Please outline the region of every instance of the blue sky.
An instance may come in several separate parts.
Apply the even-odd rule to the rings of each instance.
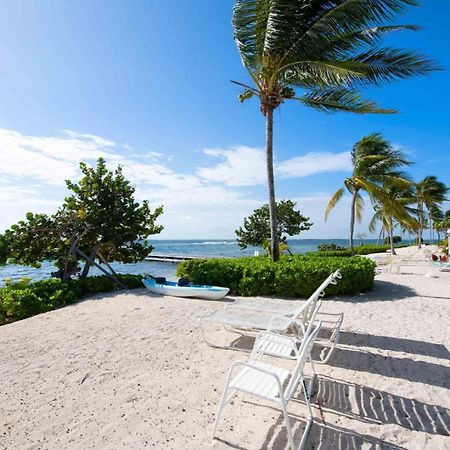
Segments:
[[[100,155],[105,156],[111,166],[121,163],[136,186],[139,199],[148,198],[154,206],[164,203],[165,213],[160,222],[166,227],[160,238],[232,238],[234,230],[251,211],[265,201],[266,194],[263,158],[264,120],[254,100],[241,105],[237,100],[238,90],[228,80],[235,79],[246,81],[247,77],[232,38],[231,17],[234,0],[106,1],[19,0],[0,3],[0,156],[0,231],[21,218],[27,211],[53,212],[65,196],[64,179],[78,177],[77,163],[81,159],[91,163]],[[450,117],[446,100],[450,76],[446,70],[426,77],[405,80],[367,92],[370,97],[402,112],[392,116],[327,115],[310,110],[294,103],[286,104],[276,113],[275,144],[278,198],[296,198],[302,212],[312,218],[315,227],[301,236],[312,238],[347,237],[349,207],[344,201],[332,215],[328,223],[323,222],[323,210],[327,200],[349,172],[348,151],[357,140],[371,132],[381,132],[416,162],[410,171],[415,180],[432,173],[450,185]],[[417,49],[435,59],[445,70],[450,66],[446,28],[450,10],[450,3],[440,0],[430,0],[399,18],[396,22],[420,24],[424,29],[418,33],[402,33],[389,39],[396,44]],[[366,233],[370,208],[367,204],[366,218],[358,230]]]

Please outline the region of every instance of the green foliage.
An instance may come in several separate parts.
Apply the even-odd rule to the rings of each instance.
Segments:
[[[352,175],[344,180],[344,187],[339,188],[329,201],[325,211],[325,221],[330,213],[343,196],[346,189],[352,196],[350,216],[350,247],[353,248],[353,234],[356,221],[361,223],[364,203],[361,191],[367,192],[374,204],[382,205],[383,210],[388,211],[383,216],[388,216],[389,225],[393,218],[400,218],[405,221],[410,219],[405,209],[405,203],[398,200],[396,196],[386,190],[386,186],[393,186],[398,190],[402,191],[411,185],[405,174],[398,169],[412,164],[401,151],[397,150],[385,139],[379,133],[373,133],[364,137],[355,144],[351,153],[353,170]],[[371,223],[369,227],[371,231],[375,224]]]
[[[296,255],[282,257],[279,262],[273,263],[267,258],[263,257],[211,259],[207,260],[201,259],[184,261],[178,265],[177,276],[187,277],[195,283],[216,285],[229,287],[233,294],[246,296],[271,295],[294,298],[310,296],[325,278],[333,271],[340,269],[343,277],[337,285],[330,286],[326,291],[326,295],[345,294],[354,294],[371,290],[375,273],[375,263],[365,258],[319,258]]]
[[[11,283],[0,289],[0,325],[33,316],[37,314],[55,309],[75,302],[83,296],[100,292],[106,292],[118,289],[118,285],[112,281],[109,277],[103,276],[96,276],[82,279],[64,281],[55,278],[39,281],[32,283],[22,281]],[[138,275],[129,275],[127,274],[118,276],[121,281],[130,289],[142,287],[142,276]]]
[[[244,219],[244,225],[235,231],[237,238],[238,245],[243,249],[249,246],[262,246],[266,241],[270,239],[271,234],[270,229],[270,223],[269,204],[264,204],[263,206],[255,210],[252,215]],[[309,218],[302,215],[299,211],[295,210],[296,202],[289,200],[283,200],[276,203],[276,210],[278,237],[285,243],[282,236],[287,235],[291,236],[298,235],[301,231],[308,230],[313,224],[308,222]]]
[[[393,235],[393,240],[394,244],[397,243],[401,242],[402,240],[401,236],[395,235],[394,237]],[[388,245],[389,243],[390,245],[390,238],[388,237],[387,236],[384,240],[384,244]]]
[[[337,250],[309,252],[307,254],[308,256],[325,257],[333,256],[338,257],[350,257],[354,255],[365,255],[375,253],[383,253],[390,249],[390,245],[383,245],[367,244],[358,246],[353,249],[353,255],[351,249],[345,248],[341,250]],[[403,245],[395,246],[398,247],[407,246],[407,244]]]
[[[249,97],[248,91],[259,98],[261,111],[266,114],[269,109],[275,109],[286,100],[293,100],[322,111],[346,111],[360,113],[393,113],[392,109],[385,110],[372,102],[361,98],[359,91],[365,87],[428,73],[437,68],[430,60],[411,51],[381,45],[384,35],[403,30],[416,31],[418,27],[411,25],[392,25],[393,18],[415,2],[410,0],[377,0],[355,1],[301,0],[277,2],[270,0],[237,0],[233,11],[233,24],[234,36],[243,64],[250,74],[253,85],[249,86],[236,82],[244,91],[240,98],[241,102]],[[297,96],[295,90],[301,91]]]
[[[120,166],[113,171],[109,171],[104,160],[100,158],[95,169],[82,162],[80,166],[83,176],[77,184],[67,180],[67,187],[73,193],[67,197],[58,212],[52,216],[28,213],[25,219],[10,227],[0,238],[0,263],[7,261],[13,263],[37,267],[45,260],[53,260],[58,270],[54,275],[66,280],[81,270],[79,263],[80,258],[77,248],[95,260],[100,253],[107,261],[116,261],[125,263],[138,262],[147,256],[152,250],[146,239],[151,235],[159,233],[163,227],[154,223],[162,213],[162,207],[156,208],[152,213],[147,202],[137,203],[134,198],[135,189],[124,176]],[[86,263],[82,276],[87,276],[91,264]]]
[[[449,245],[448,239],[445,239],[440,242],[439,243],[438,245],[440,249],[443,254],[448,256],[449,254],[449,250],[448,243]]]
[[[334,243],[323,243],[318,245],[317,249],[319,252],[332,251],[339,251],[346,250],[346,247],[343,247],[338,245]]]

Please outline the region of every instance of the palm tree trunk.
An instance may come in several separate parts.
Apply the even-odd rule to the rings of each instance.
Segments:
[[[418,248],[420,251],[422,242],[423,224],[423,216],[422,205],[420,201],[418,204],[418,207],[419,223],[418,238]]]
[[[391,253],[392,255],[396,255],[393,238],[393,221],[391,217],[389,220],[389,237],[391,249]]]
[[[349,246],[352,253],[353,254],[354,245],[353,240],[354,231],[355,223],[355,213],[357,194],[357,190],[355,189],[353,193],[351,207],[350,225],[350,229]]]
[[[377,245],[380,245],[381,241],[381,237],[383,232],[383,226],[382,224],[380,231],[377,241]]]
[[[266,166],[268,181],[269,206],[271,239],[271,255],[274,262],[279,260],[279,247],[277,227],[276,206],[274,180],[273,155],[273,109],[268,109],[266,116]]]
[[[433,245],[434,235],[434,226],[432,218],[430,213],[429,212],[429,217],[430,235],[430,244]]]

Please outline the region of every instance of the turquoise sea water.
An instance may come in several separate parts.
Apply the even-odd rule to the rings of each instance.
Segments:
[[[151,242],[154,247],[153,254],[159,254],[185,256],[212,257],[233,257],[250,256],[254,254],[255,250],[259,250],[263,255],[263,248],[253,247],[241,250],[235,240],[158,240]],[[172,263],[142,261],[142,262],[131,264],[125,264],[115,263],[111,264],[116,271],[123,273],[139,274],[146,273],[156,276],[164,276],[168,278],[175,278],[176,264]],[[48,278],[55,269],[51,262],[44,262],[41,268],[37,269],[24,266],[10,265],[4,267],[0,267],[0,286],[4,284],[5,277],[13,280],[17,280],[23,277],[30,277],[35,280]],[[288,241],[292,253],[299,254],[315,250],[320,243],[335,243],[339,245],[346,246],[349,241],[341,239],[317,240],[319,239],[292,239]],[[101,274],[100,270],[93,268],[90,273],[92,275],[97,275]],[[366,243],[376,242],[374,240],[365,240]]]

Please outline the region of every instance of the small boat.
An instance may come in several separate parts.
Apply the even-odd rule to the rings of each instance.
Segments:
[[[142,281],[144,285],[150,292],[162,295],[180,297],[189,297],[213,300],[218,300],[224,297],[229,292],[229,288],[215,286],[190,284],[181,286],[176,282],[168,281],[161,281],[153,279],[143,279]]]

